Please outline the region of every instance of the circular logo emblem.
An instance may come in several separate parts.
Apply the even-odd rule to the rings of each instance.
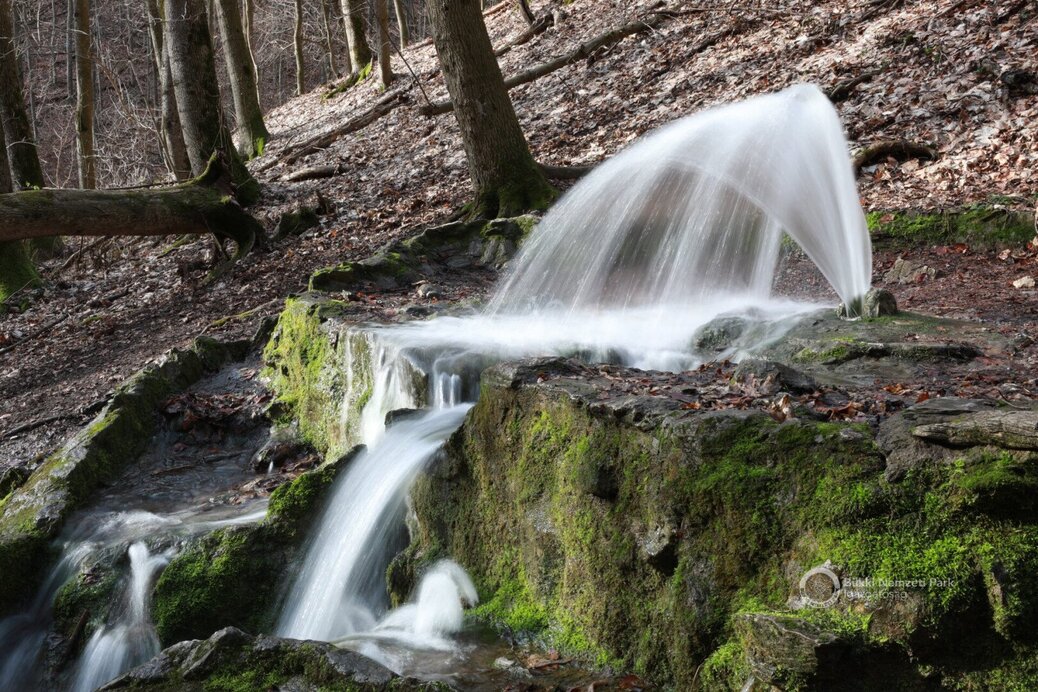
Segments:
[[[815,606],[828,607],[835,603],[839,595],[841,584],[839,577],[828,567],[824,565],[812,569],[803,575],[799,583],[800,596],[807,602]]]

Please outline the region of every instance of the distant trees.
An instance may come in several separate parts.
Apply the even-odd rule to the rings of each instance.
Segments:
[[[389,29],[388,8],[388,0],[376,0],[376,15],[378,31],[379,48],[378,55],[381,88],[386,90],[393,80],[393,74],[391,68],[391,58],[392,48]]]
[[[555,198],[556,192],[533,159],[509,96],[484,23],[479,0],[436,0],[428,3],[427,7],[435,46],[459,126],[475,193],[472,214],[487,217],[515,215],[532,209],[543,209]]]
[[[15,189],[26,189],[43,187],[45,183],[31,124],[26,109],[23,94],[23,82],[18,63],[11,0],[0,0],[0,117],[8,146],[8,155]]]
[[[163,13],[158,0],[147,0],[147,8],[149,15],[149,33],[158,85],[159,103],[159,139],[162,156],[167,169],[178,180],[184,180],[191,176],[191,167],[183,137],[173,84],[168,52],[165,47],[163,24]]]

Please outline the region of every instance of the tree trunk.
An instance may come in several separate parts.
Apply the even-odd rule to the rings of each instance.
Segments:
[[[477,216],[511,216],[533,209],[544,209],[557,194],[534,161],[510,100],[484,24],[478,0],[436,0],[427,4],[433,39],[460,129],[475,193],[472,215]]]
[[[26,111],[22,81],[17,58],[11,0],[0,0],[0,116],[8,145],[9,159],[16,189],[41,188],[45,183],[29,118]]]
[[[528,0],[517,0],[520,12],[526,22],[530,26],[532,26],[536,18],[530,7]]]
[[[218,0],[217,5],[220,30],[231,89],[235,107],[236,121],[241,143],[240,151],[247,159],[261,154],[270,135],[265,127],[259,100],[257,82],[253,61],[247,43],[237,0]]]
[[[391,54],[392,50],[389,29],[388,6],[388,0],[376,0],[376,14],[379,38],[379,66],[381,86],[383,90],[387,89],[394,79],[391,67]]]
[[[345,20],[345,25],[351,61],[351,70],[363,71],[372,61],[372,53],[366,38],[366,22],[365,17],[366,3],[362,0],[340,0]]]
[[[301,95],[305,93],[305,81],[303,43],[304,39],[303,30],[303,7],[302,0],[295,0],[294,52],[296,68],[296,95]]]
[[[410,44],[410,39],[409,28],[407,20],[406,11],[402,0],[393,0],[396,18],[399,32],[400,46],[402,50]]]
[[[262,227],[227,194],[231,180],[222,165],[216,159],[196,180],[165,188],[126,190],[89,190],[55,189],[34,190],[0,196],[0,242],[61,235],[112,236],[146,236],[213,233],[219,237],[232,239],[237,243],[239,256],[248,252],[262,232]]]
[[[237,196],[244,203],[249,204],[259,198],[259,186],[249,173],[234,146],[223,116],[212,45],[203,0],[165,0],[164,4],[166,48],[169,54],[172,79],[185,142],[193,175],[200,175],[206,168],[214,152],[219,152],[227,161],[237,188]]]
[[[150,33],[159,91],[160,107],[159,139],[164,160],[168,170],[178,180],[187,180],[191,174],[191,167],[183,137],[170,70],[170,64],[163,37],[162,9],[158,0],[148,0],[147,5],[150,21]]]
[[[84,189],[96,189],[96,172],[94,152],[94,96],[90,17],[90,0],[76,0],[76,64],[77,86],[77,153],[79,185]]]
[[[333,29],[333,24],[328,4],[329,0],[321,0],[321,4],[327,52],[331,77],[333,80],[338,78],[339,74],[335,52],[335,45]]]
[[[7,242],[0,241],[0,301],[4,300],[17,291],[24,287],[38,283],[38,276],[27,252],[24,243],[19,240]],[[0,199],[3,199],[13,190],[6,145],[2,128],[0,128]]]

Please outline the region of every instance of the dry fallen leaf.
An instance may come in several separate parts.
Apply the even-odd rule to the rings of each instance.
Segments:
[[[1034,277],[1030,276],[1024,276],[1012,282],[1014,287],[1018,289],[1031,288],[1035,288],[1035,281]]]

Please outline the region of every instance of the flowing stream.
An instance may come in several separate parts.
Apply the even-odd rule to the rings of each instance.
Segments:
[[[521,250],[483,314],[385,326],[352,327],[344,363],[346,389],[341,418],[344,438],[367,445],[339,478],[307,547],[297,580],[290,585],[275,632],[281,636],[333,641],[374,657],[400,673],[428,673],[428,652],[449,661],[465,654],[451,638],[463,625],[462,609],[478,600],[471,581],[460,566],[446,560],[427,570],[411,602],[390,611],[383,579],[393,554],[405,544],[406,495],[413,479],[461,423],[478,394],[480,372],[491,363],[528,356],[559,355],[642,368],[677,371],[695,367],[708,357],[693,348],[697,331],[720,315],[740,315],[755,324],[741,343],[722,356],[737,359],[780,337],[802,315],[820,307],[772,295],[784,236],[790,236],[810,257],[843,301],[852,306],[868,290],[871,278],[871,248],[840,123],[828,99],[814,86],[798,85],[777,93],[706,111],[658,129],[596,169],[554,205]],[[128,551],[130,568],[120,613],[93,635],[77,665],[73,689],[90,689],[156,653],[158,645],[148,617],[148,595],[156,575],[171,555],[142,541],[171,519],[154,515],[106,538],[95,533],[65,543],[64,558],[48,579],[32,612],[0,623],[0,688],[13,690],[44,644],[48,609],[57,591],[91,550],[115,544]],[[403,409],[421,409],[386,426],[386,414]]]

